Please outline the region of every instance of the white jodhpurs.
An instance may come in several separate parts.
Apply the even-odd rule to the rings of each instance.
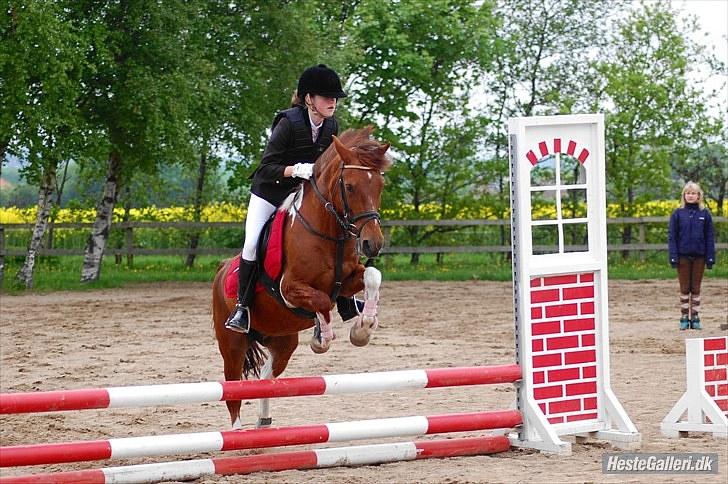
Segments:
[[[256,261],[257,245],[259,236],[265,223],[276,209],[276,207],[260,197],[251,193],[247,214],[245,228],[245,239],[242,254],[243,259],[250,261]]]

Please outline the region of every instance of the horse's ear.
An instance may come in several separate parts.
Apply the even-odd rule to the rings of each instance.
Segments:
[[[385,144],[380,144],[379,150],[380,154],[380,156],[382,156],[386,153],[390,146],[390,143],[383,143]]]
[[[334,146],[337,152],[344,163],[345,164],[351,164],[355,158],[352,152],[341,142],[337,136],[332,135]]]

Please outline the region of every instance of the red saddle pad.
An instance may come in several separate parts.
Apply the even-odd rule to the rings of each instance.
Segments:
[[[278,211],[272,224],[271,231],[266,248],[265,258],[263,264],[263,269],[273,280],[277,280],[280,276],[282,271],[283,249],[283,227],[288,215],[285,211]],[[238,281],[238,274],[240,258],[236,256],[231,265],[227,274],[224,286],[225,296],[233,299],[237,297]],[[259,282],[256,287],[256,292],[264,291],[264,288]]]

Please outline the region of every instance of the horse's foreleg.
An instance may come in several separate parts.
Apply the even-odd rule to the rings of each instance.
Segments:
[[[279,337],[272,337],[267,344],[269,355],[261,371],[260,380],[265,379],[276,378],[282,374],[298,344],[298,333]],[[272,426],[272,419],[270,407],[270,399],[266,398],[259,399],[259,417],[256,427],[260,428]]]
[[[308,285],[294,282],[287,282],[285,276],[281,286],[281,292],[287,304],[313,312],[317,314],[320,327],[320,332],[315,332],[314,336],[311,341],[310,346],[315,353],[322,353],[328,351],[331,342],[335,337],[331,321],[331,311],[333,305],[328,295]]]
[[[373,332],[378,326],[377,309],[378,311],[379,290],[381,283],[381,274],[379,270],[373,267],[369,267],[365,269],[363,277],[364,281],[364,293],[365,299],[364,310],[359,316],[358,320],[352,325],[350,332],[350,342],[356,346],[365,346],[369,341]]]

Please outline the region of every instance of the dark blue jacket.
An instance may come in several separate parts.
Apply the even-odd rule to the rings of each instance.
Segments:
[[[260,164],[250,178],[253,179],[251,192],[278,207],[282,201],[304,181],[300,178],[283,176],[285,168],[300,162],[315,162],[320,155],[326,150],[333,141],[332,135],[338,135],[338,123],[335,117],[326,118],[317,136],[317,140],[313,143],[308,112],[305,108],[298,106],[279,113],[274,120],[271,134]]]
[[[715,262],[714,230],[711,215],[707,209],[700,209],[698,204],[686,204],[685,208],[678,208],[672,213],[669,224],[668,242],[670,263],[674,266],[678,263],[678,258],[682,256],[699,256],[705,258],[706,264],[710,269]]]

